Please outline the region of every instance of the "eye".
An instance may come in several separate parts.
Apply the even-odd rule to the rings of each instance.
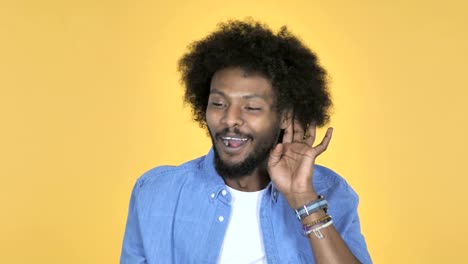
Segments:
[[[258,107],[253,107],[249,106],[245,108],[249,111],[259,111],[262,109]]]
[[[223,103],[219,102],[211,102],[210,105],[217,108],[221,108],[225,105]]]

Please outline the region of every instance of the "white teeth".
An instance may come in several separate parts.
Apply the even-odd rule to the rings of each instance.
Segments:
[[[247,138],[243,138],[227,137],[221,137],[221,139],[225,146],[228,147],[229,145],[229,141],[240,141],[245,142],[249,139]]]
[[[241,138],[227,137],[222,137],[222,139],[226,141],[227,140],[231,140],[242,141],[246,141],[249,139],[245,138]]]

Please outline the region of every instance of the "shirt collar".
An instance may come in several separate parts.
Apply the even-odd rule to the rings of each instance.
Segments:
[[[207,194],[210,200],[210,201],[214,201],[226,187],[226,186],[221,176],[217,172],[214,165],[214,151],[212,147],[204,158],[201,169],[202,173],[203,180],[207,187]]]

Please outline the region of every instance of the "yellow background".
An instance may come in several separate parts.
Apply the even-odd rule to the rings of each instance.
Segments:
[[[131,188],[137,177],[150,168],[163,164],[178,164],[206,153],[211,144],[205,132],[191,121],[190,110],[182,105],[182,89],[176,69],[177,62],[189,43],[206,35],[222,20],[250,16],[267,23],[275,29],[285,24],[318,54],[324,67],[329,70],[335,106],[331,124],[336,129],[330,148],[318,161],[342,174],[361,196],[360,212],[363,229],[374,263],[468,263],[467,238],[468,232],[467,163],[468,64],[468,5],[463,1],[246,1],[165,1],[99,0],[42,1],[0,0],[0,7],[0,211],[0,263],[118,263]]]

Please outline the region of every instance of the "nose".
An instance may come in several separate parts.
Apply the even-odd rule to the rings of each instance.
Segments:
[[[221,122],[229,127],[237,127],[241,126],[244,122],[242,117],[242,113],[241,108],[235,105],[230,105],[225,109],[224,114],[221,120]]]

